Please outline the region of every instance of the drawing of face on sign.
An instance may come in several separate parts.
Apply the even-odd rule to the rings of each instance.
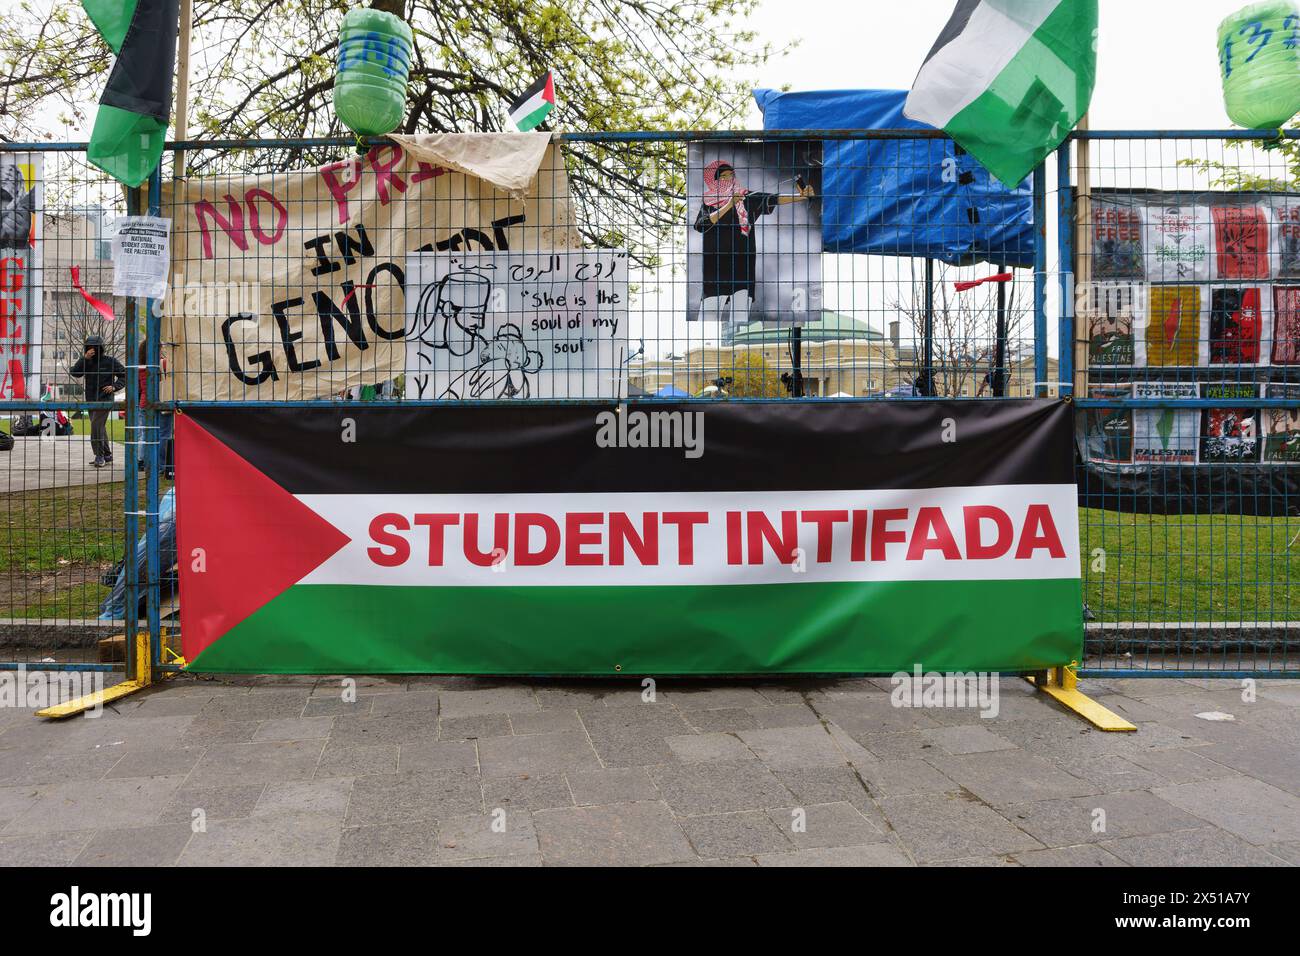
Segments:
[[[22,173],[17,164],[0,165],[0,249],[21,249],[28,248],[35,201],[34,189],[28,189]]]
[[[493,286],[489,278],[476,272],[453,272],[425,290],[417,306],[415,334],[419,341],[429,348],[446,350],[457,356],[465,356],[486,342],[483,334]]]
[[[532,379],[543,365],[543,353],[528,348],[517,325],[507,323],[497,330],[491,342],[484,343],[479,349],[478,364],[456,377],[438,398],[445,399],[461,399],[465,398],[485,400],[529,398],[532,390]]]

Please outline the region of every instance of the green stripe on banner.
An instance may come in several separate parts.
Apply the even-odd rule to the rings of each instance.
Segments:
[[[1079,660],[1082,648],[1082,595],[1078,579],[1037,580],[820,583],[742,586],[605,587],[391,587],[344,585],[295,585],[206,648],[186,669],[206,673],[419,673],[597,675],[788,674],[894,672],[909,661],[927,671],[1028,671]]]
[[[1080,54],[1089,47],[1082,37],[1093,37],[1097,24],[1096,3],[1068,1],[1060,3],[983,93],[944,125],[943,129],[1003,183],[1014,188],[1061,142],[1088,106],[1092,92],[1095,69],[1089,62],[1080,62]]]

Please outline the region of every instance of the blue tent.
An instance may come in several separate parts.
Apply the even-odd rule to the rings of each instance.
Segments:
[[[689,393],[672,385],[665,385],[654,393],[655,397],[668,398],[690,398]]]
[[[1033,262],[1032,189],[1028,178],[1015,191],[1008,190],[954,143],[946,139],[825,141],[822,186],[823,249],[827,252],[923,257],[960,265],[980,261],[1030,267]],[[902,115],[906,90],[856,90],[787,92],[758,88],[753,95],[764,115],[764,129],[932,129]]]

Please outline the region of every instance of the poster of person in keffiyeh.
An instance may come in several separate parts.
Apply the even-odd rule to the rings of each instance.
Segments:
[[[1173,464],[1192,463],[1196,460],[1200,419],[1197,410],[1165,406],[1167,407],[1134,409],[1134,462]],[[1162,399],[1172,402],[1197,398],[1197,385],[1191,382],[1139,382],[1134,385],[1134,398],[1139,399]]]
[[[1209,338],[1209,362],[1216,365],[1233,364],[1258,364],[1260,357],[1260,345],[1263,334],[1264,316],[1262,307],[1263,290],[1257,287],[1242,288],[1213,288],[1211,295]]]
[[[1259,461],[1259,444],[1258,409],[1236,407],[1209,408],[1203,411],[1200,456],[1201,463],[1233,463]],[[1258,398],[1259,385],[1249,382],[1201,383],[1200,398],[1229,401]]]
[[[1265,279],[1269,277],[1269,222],[1265,210],[1258,205],[1213,206],[1211,212],[1214,225],[1216,260],[1216,278],[1230,280],[1246,280]]]
[[[1300,278],[1300,201],[1279,197],[1272,201],[1272,211],[1277,227],[1274,249],[1274,262],[1273,275],[1280,278]]]
[[[1094,199],[1091,205],[1092,261],[1092,275],[1094,279],[1141,279],[1144,275],[1142,228],[1142,211],[1140,206],[1119,201]]]
[[[1134,317],[1137,288],[1133,284],[1111,283],[1093,283],[1083,299],[1080,315],[1086,324],[1088,339],[1088,358],[1090,366],[1132,366],[1135,358],[1134,333]]]
[[[1201,282],[1209,279],[1212,244],[1211,228],[1212,224],[1209,207],[1202,205],[1149,205],[1145,212],[1145,239],[1148,281],[1163,283],[1186,282]]]
[[[1300,287],[1290,286],[1274,286],[1273,291],[1273,329],[1271,355],[1271,363],[1277,365],[1289,365],[1300,364]]]
[[[1263,451],[1262,460],[1266,463],[1283,464],[1300,462],[1300,384],[1268,384],[1265,389],[1265,397],[1290,399],[1297,404],[1287,408],[1269,408],[1261,410],[1263,422]]]
[[[752,321],[795,323],[821,318],[822,305],[820,197],[822,153],[820,142],[802,141],[748,144],[694,143],[688,148],[687,321],[717,322],[720,341],[728,344],[736,332]]]
[[[1197,366],[1201,352],[1202,321],[1207,289],[1194,285],[1154,286],[1149,291],[1148,319],[1141,342],[1144,347],[1143,362],[1137,363],[1149,366]]]

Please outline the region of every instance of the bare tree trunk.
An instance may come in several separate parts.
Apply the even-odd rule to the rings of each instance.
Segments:
[[[407,19],[406,18],[405,8],[406,4],[406,0],[372,0],[371,6],[374,9],[389,13],[403,20]]]

